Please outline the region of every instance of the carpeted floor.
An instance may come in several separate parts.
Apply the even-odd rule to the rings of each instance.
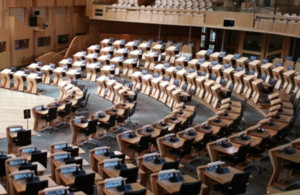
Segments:
[[[170,109],[160,102],[148,96],[139,93],[138,100],[138,112],[130,119],[139,121],[138,125],[134,128],[137,128],[147,124],[150,124],[158,120],[171,113]],[[272,167],[268,158],[264,161],[259,163],[267,167],[268,170],[259,175],[254,169],[249,169],[252,173],[252,177],[246,194],[250,195],[255,194],[259,195],[266,194],[266,188],[272,173]],[[49,145],[54,142],[65,141],[71,142],[71,131],[69,127],[66,128],[60,127],[58,132],[54,132],[50,135],[49,132],[38,133],[42,136],[32,138],[32,144],[35,145],[40,149],[49,149]],[[105,109],[112,105],[112,103],[93,94],[96,92],[97,87],[96,83],[87,81],[79,81],[87,86],[91,95],[87,107],[89,114]],[[250,106],[248,106],[244,116],[246,125],[240,127],[244,128],[253,125],[263,118],[263,117],[260,113]],[[200,123],[202,122],[214,114],[210,109],[201,104],[200,105],[194,123]],[[49,92],[44,95],[55,98],[59,97],[59,91],[57,87],[49,85],[39,84],[39,87]],[[106,139],[99,141],[100,140],[94,141],[100,146],[109,146],[114,150],[119,150],[117,143],[114,139],[110,142]],[[188,165],[182,170],[187,174],[196,177],[196,167],[200,165],[200,162],[196,162]],[[7,151],[7,140],[1,140],[0,145],[1,150]],[[81,147],[87,152],[82,157],[89,161],[87,145]],[[189,104],[195,105],[199,104],[197,101],[193,100]],[[131,129],[135,129],[129,124],[126,128]],[[299,125],[298,121],[294,129],[298,129]],[[50,173],[50,166],[48,165],[48,173]],[[37,106],[40,102],[36,102]],[[128,84],[128,80],[126,84]]]

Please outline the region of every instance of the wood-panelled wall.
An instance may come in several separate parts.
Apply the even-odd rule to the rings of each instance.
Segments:
[[[10,35],[11,55],[11,66],[18,66],[31,63],[34,58],[33,53],[33,30],[26,24],[15,17],[11,16],[9,18],[9,29]],[[26,38],[29,42],[28,43],[28,48],[26,49],[19,50],[15,50],[15,41],[18,40],[25,40]]]
[[[9,31],[7,29],[0,27],[0,42],[5,42],[6,48],[5,47],[5,52],[1,53],[0,54],[0,69],[9,68],[11,63],[10,62],[10,50],[11,52],[10,48],[11,48],[10,44],[10,40]]]
[[[75,37],[72,41],[68,50],[65,55],[65,58],[72,58],[75,53],[79,51],[86,51],[88,47],[92,45],[100,42],[100,39],[99,34],[96,34],[92,35],[86,35]]]
[[[66,47],[70,44],[72,36],[72,31],[73,33],[72,27],[73,29],[72,23],[67,22],[65,18],[64,18],[59,15],[54,15],[53,20],[53,24],[55,33],[54,42],[55,48],[62,48]],[[57,36],[60,35],[69,35],[69,42],[65,44],[58,44],[58,40]]]

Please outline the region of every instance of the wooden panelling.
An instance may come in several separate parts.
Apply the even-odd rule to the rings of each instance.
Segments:
[[[9,11],[9,13],[10,11],[9,16],[13,16],[23,22],[26,20],[24,20],[25,16],[24,8],[10,8]]]
[[[85,16],[85,8],[81,6],[76,6],[78,7],[73,7],[72,12],[73,14],[77,14],[82,17]]]
[[[11,37],[10,43],[11,47],[11,66],[18,66],[32,63],[34,61],[33,50],[33,32],[32,28],[18,19],[10,15],[9,20],[9,30]],[[29,39],[28,47],[27,49],[17,50],[15,50],[15,41],[18,40],[26,40],[24,39]]]
[[[53,50],[54,48],[54,27],[52,25],[48,25],[48,27],[43,31],[34,31],[33,36],[34,51],[36,59],[39,55],[40,56]],[[41,37],[49,37],[50,39],[50,45],[48,46],[38,47],[37,43],[37,39]]]
[[[86,48],[87,48],[92,45],[100,42],[99,35],[84,35],[82,36],[78,36],[73,39],[65,55],[65,58],[72,58],[75,53],[79,51],[84,50],[85,52]]]
[[[39,11],[40,12],[38,17],[39,17],[46,21],[47,20],[46,17],[47,19],[46,12],[46,7],[34,7],[32,8],[33,10],[33,14],[35,10],[36,11]]]
[[[10,40],[9,31],[7,29],[0,27],[0,45],[1,43],[1,42],[5,42],[6,48],[5,47],[5,52],[0,53],[0,69],[2,69],[10,67],[10,47]]]
[[[72,24],[66,21],[66,19],[61,17],[60,15],[54,15],[53,18],[53,24],[55,33],[54,42],[55,47],[61,47],[68,46],[72,39]],[[64,35],[67,34],[69,35],[69,42],[65,44],[58,44],[57,41],[58,41],[57,38],[58,35]]]
[[[275,22],[274,22],[272,27],[272,31],[276,32],[283,33],[286,31],[286,27],[287,25],[286,21],[279,21],[275,20]]]
[[[88,34],[89,31],[88,24],[85,18],[83,17],[81,17],[77,14],[73,14],[72,16],[73,36],[76,37],[74,36],[78,33],[84,33]]]
[[[32,0],[7,0],[8,6],[9,7],[32,7]]]
[[[86,4],[86,0],[74,0],[74,6],[85,6]]]
[[[300,25],[299,23],[291,22],[292,23],[288,23],[286,29],[286,33],[293,34],[299,34],[300,32]]]
[[[206,12],[205,24],[208,25],[224,26],[223,25],[224,19],[230,19],[235,20],[235,25],[233,28],[237,27],[248,28],[253,28],[253,25],[254,15],[250,13],[246,13],[230,12],[215,12],[210,11]]]
[[[54,0],[33,0],[33,6],[36,7],[49,7],[54,6]]]
[[[260,19],[261,20],[256,20],[255,22],[254,29],[262,30],[266,31],[270,31],[272,30],[273,22],[272,20]]]
[[[59,54],[59,53],[54,52],[50,52],[48,53],[43,55],[39,57],[38,58],[39,61],[43,62],[43,64],[48,64],[53,63],[57,65],[55,66],[58,66],[58,62],[62,60],[63,58],[64,60],[64,56]]]
[[[54,7],[53,9],[53,13],[54,15],[58,15],[64,18],[65,18],[65,13],[66,15],[65,11],[65,7]]]
[[[55,6],[73,6],[73,0],[55,0]]]

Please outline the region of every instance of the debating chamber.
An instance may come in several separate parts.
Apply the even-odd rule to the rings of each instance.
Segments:
[[[0,195],[239,195],[300,195],[300,136],[298,115],[300,111],[300,0],[0,0]]]

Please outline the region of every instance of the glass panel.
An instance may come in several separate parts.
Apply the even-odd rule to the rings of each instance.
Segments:
[[[57,43],[59,44],[68,43],[69,41],[69,35],[58,35],[58,38]]]
[[[213,49],[214,50],[215,45],[211,44],[209,45],[209,49]]]
[[[200,46],[201,48],[205,48],[205,35],[201,35],[201,41]]]
[[[262,50],[262,46],[263,36],[261,33],[247,32],[246,32],[244,41],[244,45],[243,49],[245,50],[254,51],[260,52]]]
[[[1,42],[0,45],[0,53],[5,53],[6,49],[6,42]]]
[[[284,36],[274,35],[269,35],[268,51],[269,52],[280,50],[282,49],[283,37]]]
[[[206,33],[206,27],[202,27],[201,31],[202,33]]]
[[[243,53],[242,56],[244,57],[248,57],[250,59],[251,56],[255,56],[257,60],[260,60],[261,56],[260,55],[256,55],[247,53]]]
[[[272,60],[276,58],[281,58],[281,53],[277,53],[279,54],[275,54],[267,56],[268,61],[270,62],[274,61]]]
[[[237,43],[238,31],[229,31],[227,43],[228,46],[236,46]]]
[[[215,31],[211,30],[210,35],[210,42],[215,42],[215,39],[216,35]]]
[[[41,37],[37,39],[37,46],[40,47],[49,46],[51,42],[50,39],[51,41],[51,37]]]
[[[227,54],[232,54],[236,53],[236,50],[232,48],[227,48],[226,51]]]
[[[29,39],[24,39],[26,40],[16,40],[15,43],[15,50],[19,50],[28,49],[29,41]]]

